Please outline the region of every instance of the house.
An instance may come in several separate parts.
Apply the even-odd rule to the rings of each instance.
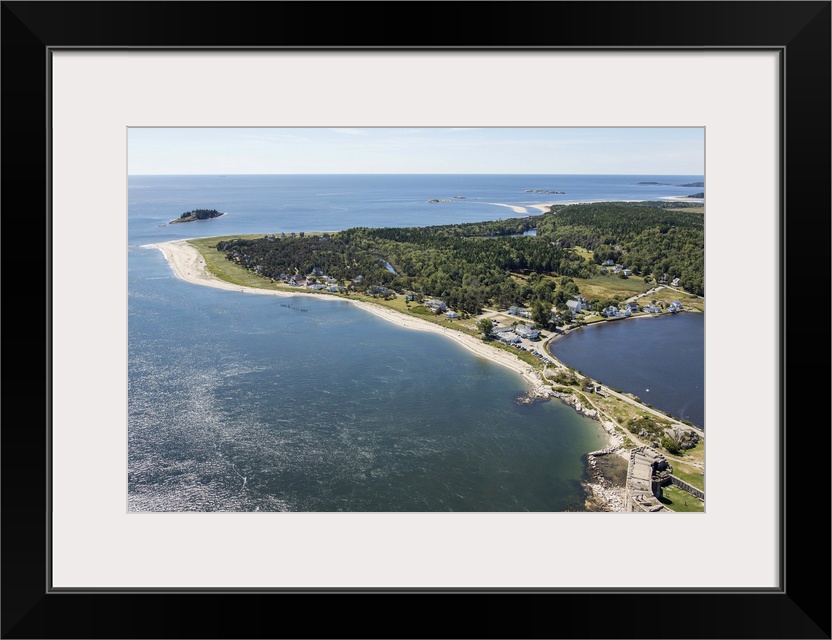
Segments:
[[[644,307],[643,310],[648,313],[661,313],[661,308],[656,305],[652,303],[650,303]]]
[[[582,306],[581,301],[573,299],[566,302],[566,305],[570,312],[574,315],[581,312]]]
[[[514,335],[510,332],[501,332],[497,334],[499,339],[504,342],[508,344],[514,344],[521,342],[520,336]]]
[[[309,289],[314,290],[323,290],[327,286],[323,284],[313,284],[308,287]]]
[[[626,276],[630,276],[632,275],[632,271],[630,269],[626,268],[624,269],[623,270],[623,274]]]
[[[445,315],[447,319],[458,319],[459,315],[454,311],[448,311]]]
[[[622,271],[622,267],[620,265],[616,265],[613,269],[614,274],[615,273],[618,273]]]
[[[442,301],[437,299],[433,299],[423,303],[434,311],[438,311],[443,312],[447,311],[447,305]]]
[[[531,318],[532,316],[531,312],[530,312],[526,310],[520,310],[517,315],[524,318]]]
[[[411,293],[412,294],[406,294],[405,296],[405,300],[409,302],[415,301],[416,297],[416,295]]]
[[[361,275],[357,275],[353,280],[354,283],[358,284],[362,282],[363,282],[363,276]]]
[[[668,309],[671,313],[675,313],[683,308],[681,303],[677,300],[675,300],[670,303]]]
[[[326,290],[329,292],[331,292],[335,293],[339,292],[341,288],[339,286],[335,285],[329,285]]]
[[[523,338],[534,340],[538,339],[540,333],[532,327],[526,325],[520,324],[515,327],[514,330],[515,334]]]
[[[621,315],[625,317],[630,317],[632,314],[631,307],[627,306],[621,311]]]
[[[517,315],[519,310],[521,310],[516,306],[511,306],[508,311],[509,316],[510,315]]]
[[[639,311],[639,307],[638,303],[634,302],[629,302],[626,306],[632,313],[636,313]]]
[[[601,312],[601,315],[608,317],[619,317],[620,313],[619,309],[613,306],[610,306]]]
[[[602,266],[607,267],[614,266],[614,261],[610,259],[608,259],[602,263]]]
[[[678,276],[671,281],[671,286],[677,287],[680,286],[680,279]]]
[[[319,267],[315,266],[317,267],[313,267],[312,271],[312,275],[317,276],[323,276],[323,270]]]

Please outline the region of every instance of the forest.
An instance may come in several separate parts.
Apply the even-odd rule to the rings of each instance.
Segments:
[[[440,298],[451,308],[472,315],[491,304],[501,308],[525,304],[533,308],[565,307],[565,302],[580,292],[572,278],[590,278],[601,273],[607,259],[630,269],[633,275],[655,279],[680,277],[681,286],[692,293],[704,296],[704,222],[702,214],[668,210],[664,204],[597,203],[555,207],[545,214],[504,220],[424,227],[354,228],[330,234],[267,235],[257,239],[235,239],[221,242],[216,246],[228,259],[268,279],[283,280],[294,275],[324,274],[359,292],[390,291]],[[591,259],[574,250],[577,246],[591,252]],[[537,235],[521,235],[533,229]]]

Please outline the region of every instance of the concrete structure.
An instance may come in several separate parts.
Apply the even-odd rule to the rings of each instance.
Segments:
[[[658,452],[648,447],[643,446],[631,451],[627,480],[625,510],[629,512],[671,512],[660,501],[662,494],[662,487],[671,483],[671,470],[665,458]]]

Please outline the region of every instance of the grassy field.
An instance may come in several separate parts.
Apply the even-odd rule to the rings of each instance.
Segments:
[[[670,485],[662,488],[663,496],[661,502],[668,508],[677,512],[704,512],[704,502],[690,494],[672,485]]]
[[[655,292],[649,296],[650,301],[655,300],[659,302],[669,303],[674,300],[678,300],[682,304],[684,309],[689,310],[704,311],[705,300],[701,297],[667,288],[662,288]]]
[[[682,212],[686,213],[699,214],[704,214],[704,206],[698,206],[700,207],[678,208],[668,208],[667,211]]]
[[[586,249],[582,247],[577,246],[572,249],[575,253],[583,258],[585,262],[592,263],[593,261],[593,252]]]
[[[645,284],[642,278],[637,276],[631,276],[625,279],[620,278],[616,275],[611,274],[606,276],[601,275],[588,279],[574,278],[575,282],[578,286],[582,295],[589,299],[610,299],[619,296],[623,300],[645,292],[650,289],[650,285]]]

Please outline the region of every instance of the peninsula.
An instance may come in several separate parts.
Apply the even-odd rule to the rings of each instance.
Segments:
[[[609,437],[609,446],[596,455],[615,453],[630,460],[632,450],[646,446],[658,447],[691,485],[704,483],[704,433],[692,425],[660,412],[634,397],[589,379],[550,355],[546,343],[588,323],[704,309],[703,255],[704,245],[702,217],[663,203],[597,203],[545,207],[544,214],[498,221],[411,228],[357,228],[331,233],[281,233],[182,240],[150,245],[161,250],[177,276],[191,282],[241,293],[278,296],[323,295],[339,298],[398,325],[412,329],[441,333],[474,353],[519,373],[532,388],[520,403],[556,397],[584,415],[600,421]],[[612,487],[597,477],[590,483],[601,510],[621,510],[623,487]],[[589,464],[596,476],[603,465]],[[524,234],[534,228],[536,236]]]

